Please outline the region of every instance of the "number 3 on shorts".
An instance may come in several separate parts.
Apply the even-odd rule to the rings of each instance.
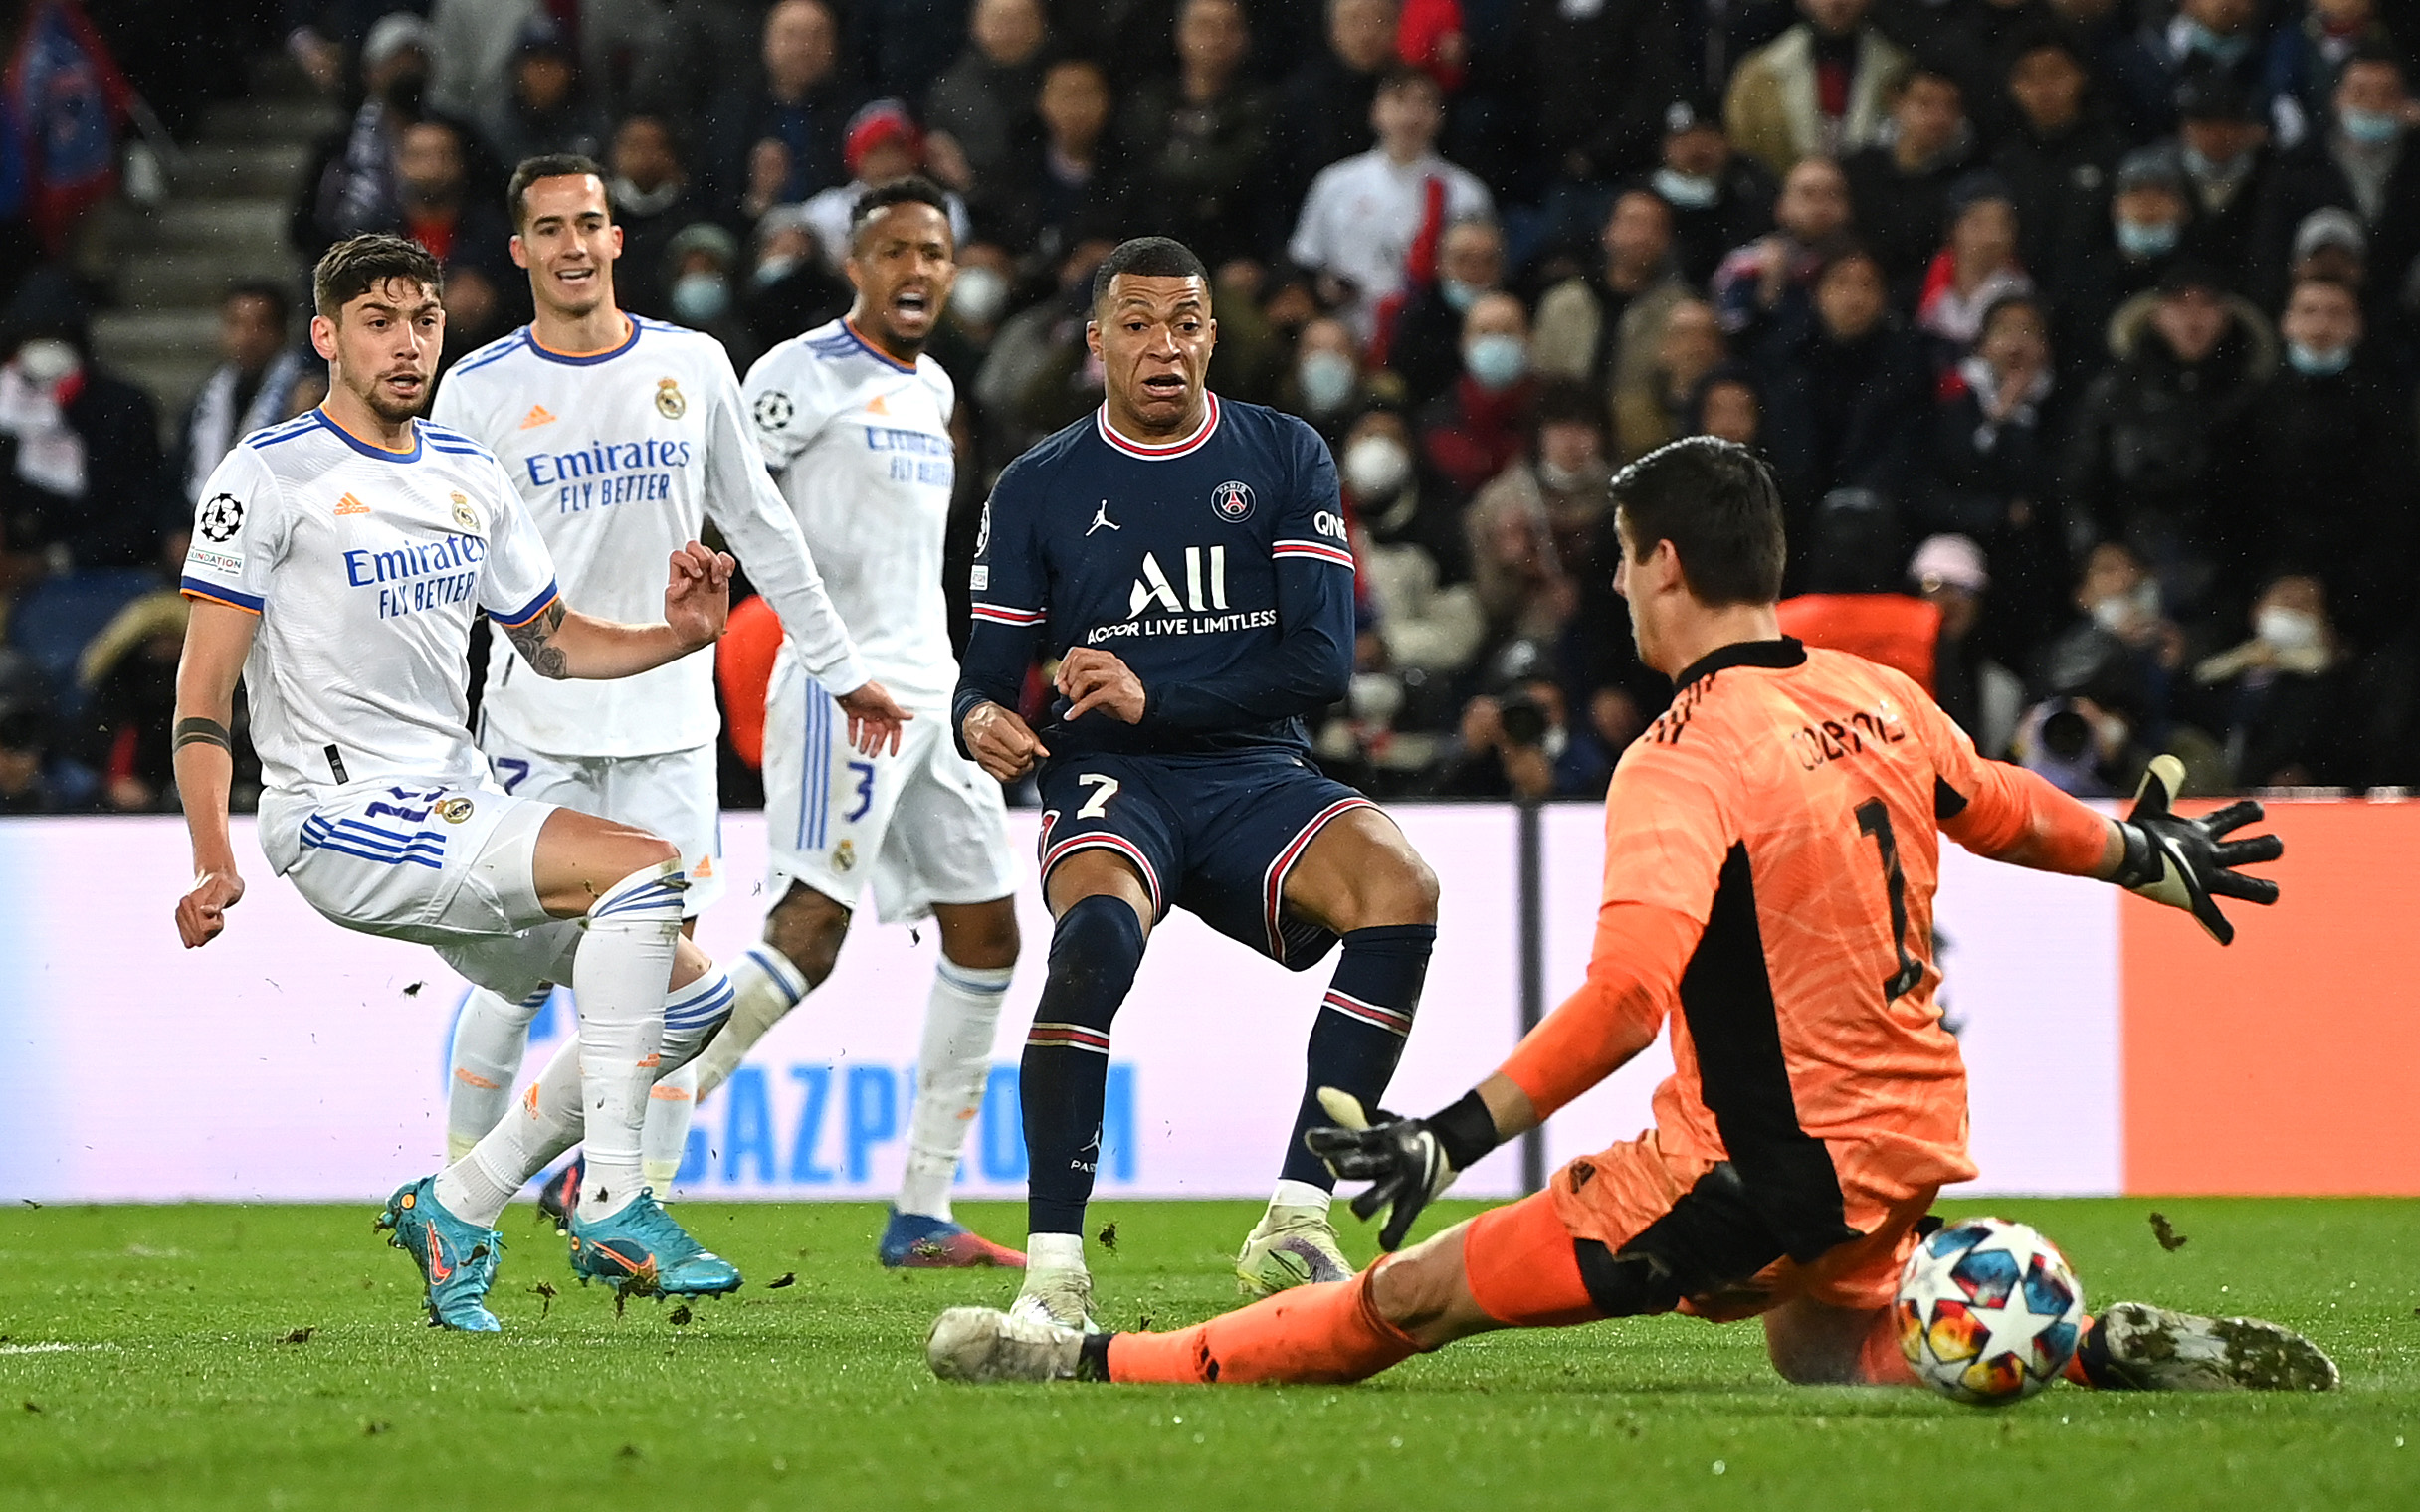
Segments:
[[[1086,773],[1079,776],[1078,781],[1081,786],[1099,789],[1077,812],[1075,817],[1082,819],[1098,819],[1106,817],[1106,806],[1120,790],[1121,784],[1117,779],[1099,773]]]

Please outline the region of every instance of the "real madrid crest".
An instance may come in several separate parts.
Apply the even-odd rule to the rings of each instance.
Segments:
[[[481,529],[479,517],[466,494],[460,491],[452,491],[451,495],[453,520],[466,531],[476,533]]]
[[[659,413],[668,419],[680,420],[686,411],[686,401],[680,390],[676,379],[667,377],[659,380],[654,402]]]
[[[1220,519],[1230,523],[1241,523],[1251,517],[1255,504],[1255,496],[1251,486],[1239,480],[1229,480],[1219,484],[1213,490],[1211,500],[1214,511]]]
[[[844,873],[853,869],[856,859],[853,839],[842,839],[834,849],[832,855],[832,863],[835,870]]]
[[[441,800],[434,808],[439,817],[449,824],[460,824],[470,818],[474,811],[474,802],[467,797],[455,796]]]

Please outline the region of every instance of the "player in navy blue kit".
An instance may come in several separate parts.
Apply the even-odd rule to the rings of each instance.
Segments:
[[[1334,466],[1323,441],[1303,421],[1263,407],[1219,401],[1203,383],[1217,333],[1204,265],[1182,244],[1155,236],[1122,243],[1097,273],[1088,344],[1105,366],[1107,397],[1099,413],[1036,446],[1004,471],[987,505],[973,578],[974,625],[952,710],[963,750],[1003,782],[1040,768],[1044,891],[1057,920],[1046,984],[1022,1059],[1023,1121],[1030,1158],[1028,1272],[1016,1309],[1078,1325],[1090,1309],[1081,1226],[1095,1177],[1112,1019],[1131,984],[1150,928],[1173,905],[1298,971],[1315,964],[1340,937],[1343,951],[1310,1039],[1308,1085],[1275,1195],[1236,1262],[1239,1275],[1259,1293],[1350,1275],[1326,1216],[1332,1177],[1302,1143],[1304,1129],[1327,1121],[1314,1090],[1342,1086],[1373,1106],[1392,1074],[1416,1009],[1435,935],[1437,881],[1394,825],[1365,798],[1311,766],[1304,717],[1344,695],[1353,661],[1352,571]],[[1013,709],[1036,651],[1058,662],[1053,717],[1038,735]]]

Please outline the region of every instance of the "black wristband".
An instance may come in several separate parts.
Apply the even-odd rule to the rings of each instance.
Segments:
[[[231,736],[226,726],[206,717],[189,717],[176,722],[172,749],[181,749],[186,745],[199,743],[214,745],[232,754]]]
[[[2146,828],[2133,822],[2119,821],[2118,826],[2124,845],[2124,852],[2112,882],[2122,887],[2135,888],[2156,881],[2162,873],[2163,861]]]
[[[1454,1104],[1426,1120],[1426,1126],[1436,1138],[1442,1151],[1456,1172],[1466,1171],[1500,1144],[1493,1115],[1474,1088]]]

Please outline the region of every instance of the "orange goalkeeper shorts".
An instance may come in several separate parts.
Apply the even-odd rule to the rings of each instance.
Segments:
[[[1583,1269],[1579,1242],[1592,1239],[1614,1255],[1664,1215],[1714,1166],[1714,1160],[1666,1152],[1652,1129],[1641,1138],[1568,1163],[1557,1171],[1545,1190],[1475,1218],[1464,1235],[1464,1267],[1474,1298],[1491,1317],[1513,1326],[1542,1326],[1585,1322],[1609,1315],[1591,1293]],[[1878,1193],[1843,1174],[1845,1218],[1862,1235],[1803,1265],[1784,1257],[1767,1262],[1749,1276],[1680,1296],[1672,1309],[1721,1322],[1753,1316],[1799,1296],[1852,1311],[1888,1307],[1894,1299],[1900,1267],[1916,1242],[1915,1226],[1931,1208],[1937,1188],[1895,1199]]]

